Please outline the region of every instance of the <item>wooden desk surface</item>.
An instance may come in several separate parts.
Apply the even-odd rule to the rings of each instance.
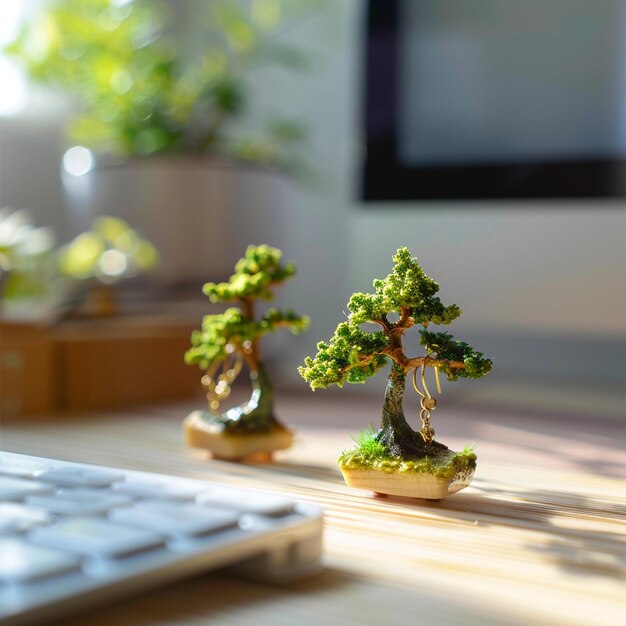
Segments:
[[[339,451],[351,443],[346,431],[375,420],[379,409],[374,399],[318,394],[314,396],[288,396],[280,398],[280,415],[299,430],[298,444],[268,465],[241,465],[209,460],[204,452],[186,449],[181,442],[180,423],[190,404],[4,424],[1,433],[1,446],[4,450],[174,474],[271,489],[321,504],[326,509],[325,572],[306,582],[279,587],[256,584],[214,573],[149,592],[62,622],[71,626],[190,625],[397,624],[513,624],[622,625],[626,611],[626,493],[623,424],[614,420],[573,420],[563,417],[452,409],[436,417],[441,441],[457,448],[468,442],[478,442],[479,464],[473,486],[441,502],[376,497],[345,487],[335,463]]]

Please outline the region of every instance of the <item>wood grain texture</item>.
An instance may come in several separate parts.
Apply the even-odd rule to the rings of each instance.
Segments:
[[[184,582],[67,620],[62,624],[98,626],[224,624],[228,625],[357,624],[512,624],[621,626],[626,612],[626,457],[615,422],[587,422],[525,419],[520,414],[483,415],[481,420],[459,408],[448,412],[443,430],[459,436],[442,439],[455,448],[479,439],[479,463],[472,486],[442,502],[380,497],[345,486],[335,461],[341,448],[351,445],[345,427],[354,429],[379,408],[362,398],[301,395],[281,398],[279,416],[298,430],[294,448],[277,454],[272,464],[236,464],[211,460],[205,452],[184,448],[180,425],[191,404],[141,408],[128,412],[66,416],[2,427],[1,448],[13,451],[209,479],[237,485],[267,488],[324,506],[326,571],[310,581],[278,587],[243,581],[216,573]]]

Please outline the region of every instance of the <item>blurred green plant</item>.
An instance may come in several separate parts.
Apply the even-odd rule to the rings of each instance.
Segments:
[[[277,35],[287,25],[319,5],[323,0],[217,0],[197,6],[206,11],[201,41],[185,40],[173,32],[167,5],[155,0],[49,0],[36,17],[26,24],[17,38],[4,51],[20,60],[32,78],[61,88],[77,97],[81,112],[72,120],[69,130],[70,140],[97,150],[127,157],[181,152],[224,156],[293,170],[303,163],[299,154],[305,134],[302,124],[291,119],[272,117],[262,132],[242,137],[234,127],[249,111],[252,98],[249,80],[252,74],[264,67],[282,66],[290,70],[302,70],[308,67],[307,57],[300,49],[278,41]],[[173,2],[170,11],[177,9]]]
[[[153,268],[158,263],[158,254],[155,247],[149,242],[143,239],[123,220],[107,216],[101,216],[95,220],[90,231],[78,235],[75,239],[59,250],[57,258],[58,268],[62,275],[78,280],[94,278],[105,284],[115,283],[122,279],[146,272]]]
[[[0,209],[0,309],[13,319],[34,319],[75,313],[92,316],[112,315],[118,312],[115,285],[120,281],[148,271],[158,263],[158,254],[154,246],[142,238],[125,221],[104,215],[95,220],[90,231],[83,233],[62,248],[55,248],[55,238],[51,228],[35,228],[27,210]]]
[[[51,229],[34,227],[29,213],[25,210],[14,211],[8,208],[1,208],[0,213],[0,300],[11,300],[44,296],[48,287],[52,264],[50,262],[55,240]]]

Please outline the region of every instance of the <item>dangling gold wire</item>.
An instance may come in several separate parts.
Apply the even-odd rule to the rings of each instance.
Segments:
[[[227,358],[223,361],[212,364],[207,370],[206,374],[202,377],[201,382],[207,393],[207,397],[209,408],[212,413],[217,414],[221,403],[229,397],[232,390],[232,385],[243,367],[243,359],[241,354],[232,350]],[[220,370],[221,368],[221,373],[217,375]]]
[[[442,393],[441,388],[439,374],[439,370],[438,366],[435,366],[434,368],[436,384],[437,391],[440,395]]]
[[[420,418],[422,422],[422,427],[419,432],[422,437],[427,444],[433,441],[435,436],[435,432],[430,423],[432,412],[436,407],[437,402],[430,392],[426,382],[425,371],[426,365],[422,364],[420,377],[421,385],[424,390],[423,392],[417,385],[417,373],[418,367],[414,368],[412,378],[413,386],[416,392],[421,396],[420,403],[421,409],[420,414]],[[438,367],[435,367],[435,380],[438,393],[441,393],[441,389],[439,377]]]
[[[425,394],[418,388],[417,383],[416,376],[418,367],[414,368],[412,378],[413,386],[416,392],[423,398],[425,397]]]
[[[425,376],[425,365],[422,365],[421,374],[421,380],[422,386],[428,398],[431,398],[432,396],[427,386]]]

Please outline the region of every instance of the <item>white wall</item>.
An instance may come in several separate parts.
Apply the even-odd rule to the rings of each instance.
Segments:
[[[596,377],[600,380],[623,381],[626,358],[624,343],[626,300],[626,215],[622,201],[520,202],[430,202],[362,204],[356,198],[356,172],[359,141],[362,10],[365,4],[359,0],[345,0],[334,4],[330,15],[317,19],[290,33],[290,38],[314,52],[316,70],[304,79],[272,75],[259,85],[259,93],[270,101],[279,92],[288,112],[308,120],[311,128],[310,157],[322,182],[320,189],[292,189],[291,239],[288,248],[301,267],[300,281],[289,288],[289,297],[314,314],[314,325],[306,340],[308,351],[313,352],[316,340],[328,337],[342,317],[348,295],[355,290],[369,290],[372,278],[386,275],[391,268],[391,256],[398,246],[407,244],[428,272],[441,283],[443,301],[459,303],[465,316],[454,325],[460,336],[478,337],[497,352],[496,365],[509,374]],[[536,342],[540,354],[521,354],[529,342]]]
[[[353,211],[350,222],[353,259],[351,274],[356,284],[365,286],[372,271],[389,266],[389,256],[399,243],[406,243],[419,258],[427,272],[440,281],[444,300],[458,302],[465,311],[465,325],[482,331],[519,332],[549,331],[576,334],[611,335],[623,332],[626,307],[624,281],[626,262],[625,232],[626,224],[624,209],[586,202],[576,206],[538,204],[498,204],[492,207],[414,206],[409,209],[382,207],[378,210]],[[371,252],[363,256],[361,245],[370,241]]]
[[[18,209],[28,208],[31,216],[38,226],[52,226],[57,234],[61,237],[65,236],[67,224],[65,216],[59,165],[61,139],[59,125],[22,119],[0,119],[0,207],[9,206]]]

